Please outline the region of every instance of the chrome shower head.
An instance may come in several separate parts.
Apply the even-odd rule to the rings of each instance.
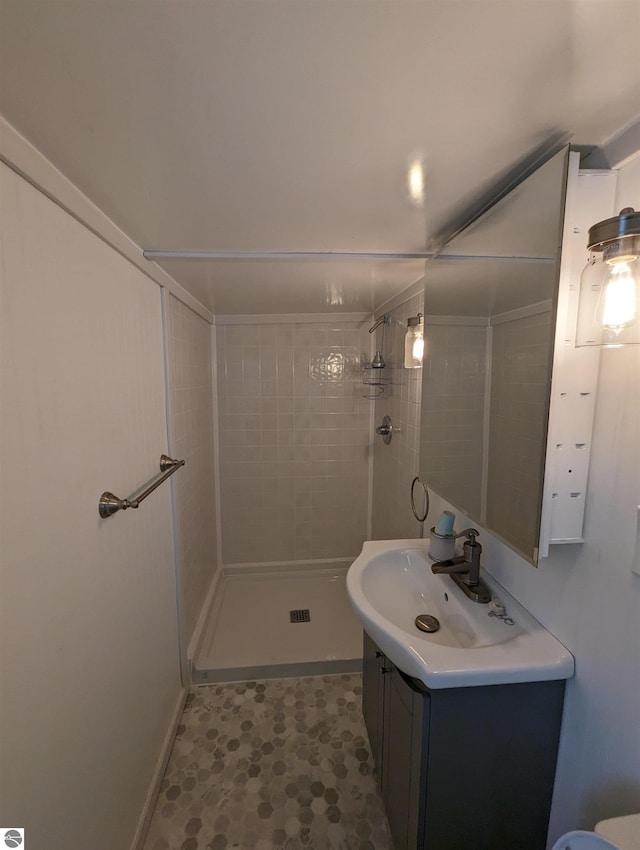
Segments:
[[[382,369],[386,367],[386,363],[382,355],[381,351],[377,350],[375,354],[371,364],[371,369]]]

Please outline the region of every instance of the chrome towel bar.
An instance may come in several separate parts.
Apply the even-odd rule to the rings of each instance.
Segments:
[[[162,453],[160,460],[160,473],[153,477],[144,487],[133,493],[128,499],[121,499],[108,491],[103,492],[99,500],[98,507],[100,518],[107,518],[120,511],[129,508],[138,508],[141,502],[180,467],[185,465],[185,460],[175,460]]]

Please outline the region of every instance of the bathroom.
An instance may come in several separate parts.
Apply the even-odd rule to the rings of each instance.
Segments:
[[[636,3],[463,3],[469,32],[458,30],[454,3],[375,3],[365,15],[358,3],[105,3],[3,2],[0,6],[0,157],[2,161],[2,564],[1,568],[0,823],[24,829],[32,847],[141,848],[195,663],[223,586],[240,588],[277,566],[302,583],[342,576],[367,539],[419,538],[420,529],[410,509],[409,487],[419,468],[422,371],[400,367],[407,320],[424,311],[424,274],[425,241],[469,208],[475,197],[558,128],[572,133],[571,143],[599,146],[604,162],[618,172],[614,209],[640,205],[637,62],[633,37],[640,14]],[[577,673],[568,683],[548,841],[606,818],[640,811],[638,576],[631,572],[638,523],[638,346],[601,352],[583,544],[553,547],[536,569],[482,528],[483,561],[494,577],[573,654]],[[138,509],[100,520],[95,504],[104,489],[125,497],[152,476],[162,451],[187,462]],[[264,667],[269,644],[258,634],[253,658],[213,658],[206,669]],[[217,251],[217,259],[145,259],[142,248]],[[362,368],[379,347],[387,361],[382,398]],[[273,252],[391,254],[394,259],[266,257]],[[405,172],[414,159],[424,164],[424,198],[408,195]],[[452,33],[464,59],[439,89],[427,86],[450,62]],[[397,429],[388,447],[374,431],[386,414]],[[427,529],[448,506],[433,492]],[[206,105],[197,96],[216,72],[222,77]],[[318,675],[354,675],[356,666],[315,668]],[[216,190],[203,189],[203,163],[216,175]],[[286,608],[308,608],[315,587]],[[362,641],[358,630],[356,648],[342,660],[357,663]],[[250,250],[263,259],[223,256]],[[592,31],[602,34],[597,50],[589,46]],[[392,321],[367,333],[382,314]],[[294,142],[282,148],[282,127]]]

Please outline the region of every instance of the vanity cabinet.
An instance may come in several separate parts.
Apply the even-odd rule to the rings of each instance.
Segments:
[[[430,689],[401,672],[364,633],[363,698],[364,717],[395,850],[504,850],[511,847],[521,850],[544,850],[554,779],[564,693],[565,680],[462,688]]]

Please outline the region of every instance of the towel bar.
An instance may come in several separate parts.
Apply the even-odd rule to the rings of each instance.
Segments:
[[[128,499],[121,499],[108,491],[103,492],[99,500],[98,507],[100,518],[107,518],[120,511],[129,508],[138,508],[141,502],[180,467],[185,464],[185,460],[175,460],[162,453],[160,460],[160,473],[153,477],[143,489],[134,492]]]

